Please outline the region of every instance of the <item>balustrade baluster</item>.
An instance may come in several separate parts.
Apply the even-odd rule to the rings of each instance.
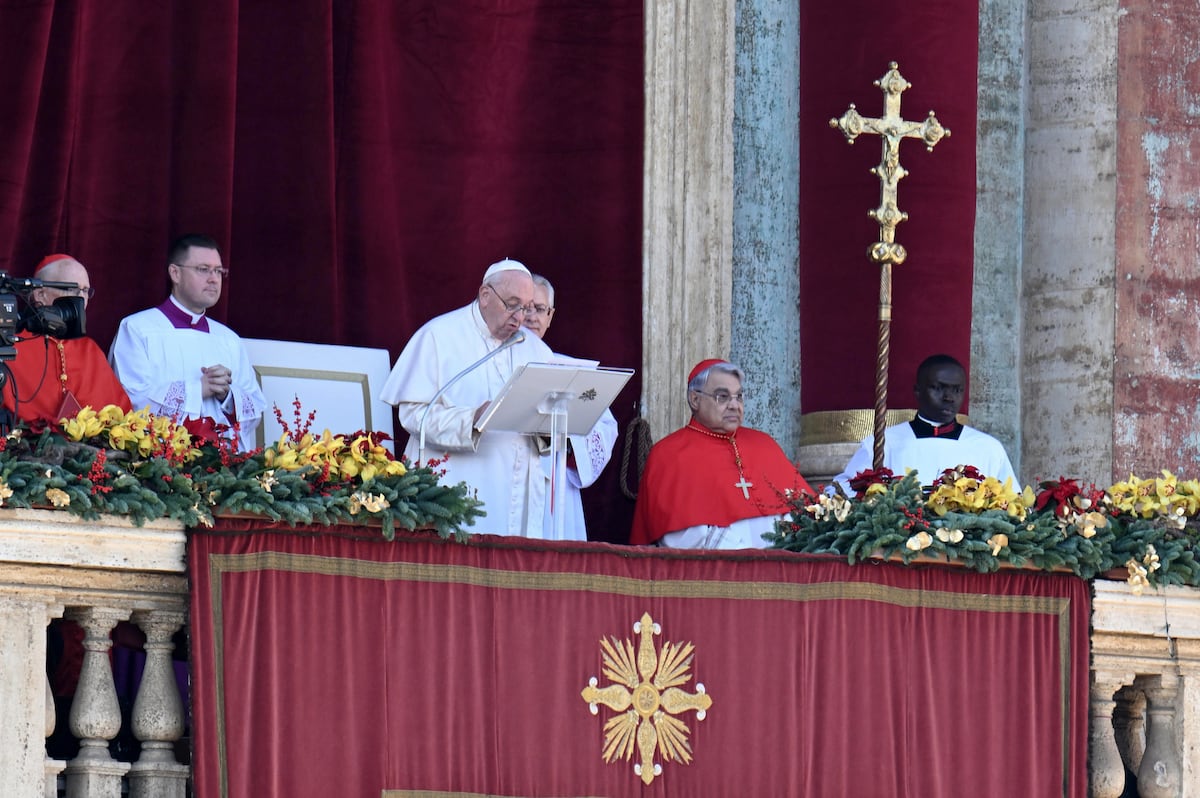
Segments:
[[[141,741],[141,755],[130,771],[130,798],[183,798],[190,769],[176,761],[173,744],[182,736],[184,726],[183,705],[175,678],[171,654],[174,648],[171,637],[183,624],[186,618],[183,612],[150,610],[133,612],[133,620],[146,635],[146,661],[133,709],[132,726],[135,737]]]
[[[67,798],[120,798],[123,777],[129,768],[128,764],[113,760],[108,749],[109,742],[121,729],[121,715],[108,654],[112,644],[109,635],[117,623],[129,617],[129,612],[111,608],[89,607],[68,610],[65,617],[76,621],[85,631],[83,661],[78,684],[69,715],[70,730],[80,741],[79,754],[67,764],[65,771],[67,779]]]
[[[1179,752],[1174,733],[1175,709],[1174,705],[1178,692],[1178,684],[1173,675],[1165,674],[1140,680],[1146,697],[1146,747],[1137,774],[1139,795],[1143,798],[1179,798],[1182,794],[1182,776]]]
[[[66,763],[47,756],[44,763],[45,785],[44,794],[45,798],[57,798],[58,790],[57,782],[59,774],[63,771]],[[44,734],[47,739],[53,734],[57,724],[57,712],[52,688],[47,674],[45,678],[45,723]]]
[[[1089,748],[1089,767],[1092,798],[1118,798],[1124,791],[1126,780],[1125,770],[1117,744],[1113,726],[1114,695],[1125,681],[1132,681],[1132,674],[1125,676],[1094,671],[1090,699]]]
[[[1138,771],[1145,749],[1145,721],[1144,717],[1145,697],[1142,691],[1129,684],[1118,691],[1115,697],[1117,706],[1114,716],[1114,725],[1118,747],[1128,770],[1134,773]]]

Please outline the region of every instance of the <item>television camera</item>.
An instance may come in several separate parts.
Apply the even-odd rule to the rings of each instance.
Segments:
[[[38,306],[29,301],[29,293],[41,287],[65,290],[78,290],[79,286],[75,283],[38,280],[34,278],[15,278],[0,270],[0,362],[14,359],[16,355],[15,343],[22,332],[28,332],[35,335],[49,335],[63,339],[79,338],[86,334],[84,299],[79,296],[66,296],[55,299],[52,305]]]

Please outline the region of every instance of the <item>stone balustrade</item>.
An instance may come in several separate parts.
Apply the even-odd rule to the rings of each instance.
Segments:
[[[174,522],[158,522],[137,528],[119,517],[88,522],[68,513],[39,510],[4,510],[0,512],[0,717],[0,795],[13,798],[51,798],[60,794],[60,783],[71,798],[182,798],[187,792],[189,768],[177,761],[174,747],[184,731],[184,713],[171,659],[172,635],[185,624],[188,598],[184,556],[186,541],[183,528]],[[145,662],[130,718],[133,734],[142,747],[134,763],[115,760],[108,746],[121,730],[123,721],[110,661],[111,632],[122,620],[135,624],[145,635]],[[75,622],[83,629],[82,664],[68,716],[58,716],[46,671],[48,623],[60,618]],[[79,742],[79,753],[68,761],[49,759],[45,740],[63,723]]]
[[[117,517],[88,522],[66,513],[36,510],[0,510],[0,765],[0,794],[14,798],[52,798],[64,787],[70,798],[141,798],[181,798],[188,793],[189,768],[177,760],[176,745],[184,731],[184,712],[172,665],[172,636],[186,622],[185,534],[179,524],[159,522],[138,528]],[[1090,757],[1092,797],[1113,798],[1127,793],[1127,776],[1136,777],[1138,794],[1147,798],[1200,798],[1200,589],[1165,588],[1138,595],[1123,581],[1096,580],[1093,620]],[[136,625],[145,635],[145,666],[128,721],[141,750],[134,763],[118,761],[109,754],[109,743],[121,731],[122,719],[109,656],[111,631],[123,620]],[[83,663],[68,717],[57,717],[46,673],[46,626],[57,617],[73,621],[83,629]],[[47,757],[46,738],[63,722],[79,742],[79,754],[66,762]]]

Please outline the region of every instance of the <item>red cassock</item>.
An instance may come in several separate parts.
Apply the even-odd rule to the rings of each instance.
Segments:
[[[750,428],[740,427],[732,436],[715,433],[692,420],[685,426],[655,444],[649,453],[641,480],[630,540],[634,544],[651,544],[667,533],[702,525],[727,526],[738,520],[785,513],[789,508],[787,492],[812,492],[807,482],[770,435]],[[737,455],[741,458],[741,473],[738,468]],[[741,482],[752,483],[743,490]]]
[[[48,336],[34,336],[17,342],[15,358],[6,363],[17,386],[20,403],[17,414],[22,421],[41,419],[57,421],[64,414],[71,416],[81,407],[89,406],[97,410],[109,404],[116,405],[128,413],[131,409],[131,403],[103,353],[92,339],[85,337],[61,340]],[[6,380],[3,390],[3,405],[11,411],[14,406],[12,385]],[[61,376],[66,373],[65,387],[79,407],[74,407],[66,394]]]

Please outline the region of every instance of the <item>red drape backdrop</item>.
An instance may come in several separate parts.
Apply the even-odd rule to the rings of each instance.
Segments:
[[[232,273],[214,314],[245,336],[389,348],[394,359],[412,332],[428,318],[471,301],[486,265],[509,255],[555,282],[559,309],[547,342],[562,352],[624,367],[640,366],[643,16],[641,0],[336,0],[291,0],[287,3],[31,0],[0,5],[0,269],[24,277],[45,253],[68,251],[89,267],[97,295],[88,308],[89,333],[106,349],[121,317],[161,301],[165,292],[165,247],[174,234],[207,231],[223,243]],[[591,528],[624,537],[633,506],[618,493],[615,462],[601,483],[585,492]],[[613,408],[625,425],[640,389],[636,376]]]
[[[806,1],[800,5],[800,237],[802,413],[873,407],[879,270],[866,256],[867,246],[878,239],[878,224],[866,216],[879,202],[879,180],[867,171],[880,162],[880,137],[864,134],[851,146],[828,123],[854,103],[864,116],[879,117],[883,112],[883,94],[872,82],[883,76],[892,60],[913,86],[901,95],[902,117],[919,122],[932,109],[953,134],[928,154],[920,140],[905,140],[899,161],[911,173],[899,183],[899,207],[912,217],[897,227],[896,240],[908,249],[908,261],[895,268],[888,403],[894,409],[915,407],[912,390],[916,367],[925,356],[943,351],[969,364],[974,246],[977,77],[979,4],[954,0],[924,0],[899,6],[882,0]]]
[[[585,544],[553,544],[488,536],[460,545],[417,536],[390,544],[324,535],[277,534],[223,523],[216,531],[193,534],[189,550],[196,796],[256,795],[421,796],[435,795],[572,796],[576,795],[949,797],[1085,796],[1090,586],[1074,576],[1010,571],[987,575],[948,568],[846,563],[779,552],[687,553]],[[663,770],[644,788],[628,758],[604,762],[605,726],[625,713],[600,703],[593,716],[583,693],[587,685],[631,693],[604,660],[604,642],[642,663],[647,652],[634,625],[647,614],[658,627],[637,681],[651,682],[671,646],[692,645],[676,689],[709,699],[704,719],[663,685],[637,689],[638,707],[659,707],[681,724],[691,764],[653,757]]]

